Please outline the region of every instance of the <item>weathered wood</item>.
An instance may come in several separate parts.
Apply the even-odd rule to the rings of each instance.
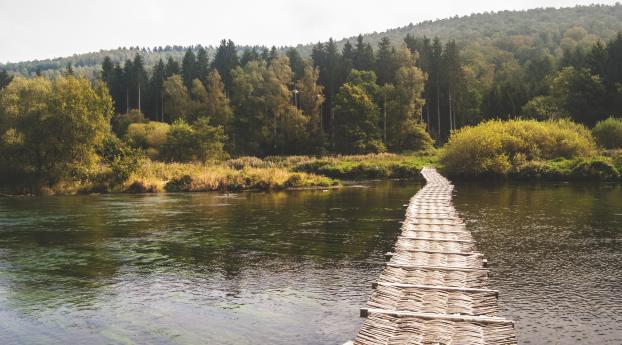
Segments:
[[[389,263],[386,265],[393,267],[407,268],[420,269],[434,270],[455,271],[488,271],[488,269],[486,268],[459,267],[439,266],[435,266],[408,264],[399,264]]]
[[[371,314],[382,314],[400,317],[412,317],[424,319],[431,319],[452,321],[465,322],[490,323],[499,323],[514,324],[513,320],[498,317],[476,316],[472,316],[456,314],[444,314],[422,313],[418,313],[403,311],[386,310],[382,309],[366,308],[361,308],[360,313],[361,317],[367,317]]]
[[[425,167],[421,173],[428,183],[409,201],[402,227],[402,234],[398,236],[394,251],[384,254],[389,261],[380,276],[378,282],[372,283],[373,292],[369,299],[366,307],[360,310],[361,316],[367,318],[352,345],[442,344],[515,345],[516,339],[513,321],[498,317],[498,291],[487,288],[488,276],[487,261],[481,253],[476,252],[475,241],[452,205],[453,185],[433,169]]]
[[[406,236],[400,235],[399,238],[411,240],[433,241],[449,242],[466,243],[476,243],[476,241],[472,240],[463,240],[444,238],[434,238],[426,237],[410,236]]]
[[[463,288],[443,286],[426,285],[408,284],[401,283],[379,282],[372,282],[372,288],[374,289],[378,286],[389,286],[405,288],[413,288],[435,290],[453,291],[470,292],[487,292],[494,293],[498,295],[499,291],[498,290],[475,288]]]

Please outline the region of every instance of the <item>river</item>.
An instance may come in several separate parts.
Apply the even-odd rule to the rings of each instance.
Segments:
[[[409,198],[421,187],[417,182],[375,182],[341,189],[228,194],[208,193],[186,194],[21,197],[0,199],[0,344],[341,344],[353,337],[362,323],[357,314],[371,290],[370,286],[384,266],[383,254],[391,249]],[[622,344],[622,191],[620,185],[524,184],[481,185],[470,183],[457,185],[454,204],[473,232],[480,249],[491,263],[491,287],[501,291],[502,316],[516,319],[519,344]]]

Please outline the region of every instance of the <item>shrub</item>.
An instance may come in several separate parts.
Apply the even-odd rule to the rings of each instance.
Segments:
[[[605,148],[610,149],[622,148],[622,119],[610,117],[608,119],[598,122],[594,128],[593,128],[592,132],[596,140],[599,145]]]
[[[212,159],[220,159],[225,156],[224,147],[225,136],[222,127],[214,127],[209,125],[209,119],[204,116],[191,125],[183,120],[176,120],[172,126],[167,136],[161,152],[164,159],[168,161],[186,162],[193,161],[200,161],[205,162]]]
[[[125,114],[120,114],[113,117],[111,123],[113,132],[119,137],[124,137],[130,125],[132,124],[145,122],[145,117],[140,111],[136,109],[132,109],[129,113]]]
[[[620,175],[617,169],[613,165],[613,164],[605,159],[601,158],[596,158],[594,159],[586,160],[582,160],[573,168],[572,172],[572,176],[576,178],[595,178],[605,180],[610,180],[618,178]]]
[[[533,120],[513,120],[507,121],[491,120],[475,126],[467,126],[453,133],[442,151],[440,162],[444,165],[445,172],[450,175],[476,176],[481,175],[506,175],[518,167],[532,161],[539,161],[560,158],[591,157],[596,151],[596,146],[590,132],[583,126],[567,120],[553,120],[540,122]]]
[[[143,157],[140,151],[134,149],[117,138],[113,135],[109,135],[104,140],[97,151],[104,163],[109,165],[112,171],[113,182],[117,183],[126,181],[139,167]]]
[[[149,157],[153,159],[157,157],[162,147],[165,143],[171,127],[169,124],[161,122],[149,122],[145,123],[134,123],[128,126],[125,136],[125,141],[134,148],[138,148],[146,150]]]

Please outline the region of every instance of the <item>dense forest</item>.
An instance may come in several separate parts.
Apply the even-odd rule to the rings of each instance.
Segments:
[[[412,25],[380,34],[364,35],[338,42],[334,40],[294,48],[240,47],[230,40],[222,40],[218,47],[166,47],[121,49],[54,60],[11,64],[0,67],[0,129],[4,134],[0,153],[8,164],[2,173],[50,176],[60,180],[65,168],[56,161],[96,161],[99,156],[122,171],[140,151],[151,159],[172,162],[205,161],[232,156],[321,155],[328,153],[353,154],[420,151],[445,142],[453,131],[489,119],[533,118],[538,120],[567,118],[589,127],[609,117],[622,117],[622,5],[614,5],[490,13]],[[106,134],[105,127],[110,127],[114,135]]]

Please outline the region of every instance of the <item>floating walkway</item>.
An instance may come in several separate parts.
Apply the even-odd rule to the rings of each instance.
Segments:
[[[387,253],[389,262],[376,283],[372,283],[373,291],[366,307],[361,309],[361,316],[367,318],[353,343],[355,345],[370,345],[427,344],[452,345],[517,344],[513,321],[498,317],[498,291],[488,288],[488,278],[487,261],[476,250],[476,243],[451,204],[453,185],[433,168],[424,168],[421,173],[428,183],[410,201],[404,222],[393,253]]]

